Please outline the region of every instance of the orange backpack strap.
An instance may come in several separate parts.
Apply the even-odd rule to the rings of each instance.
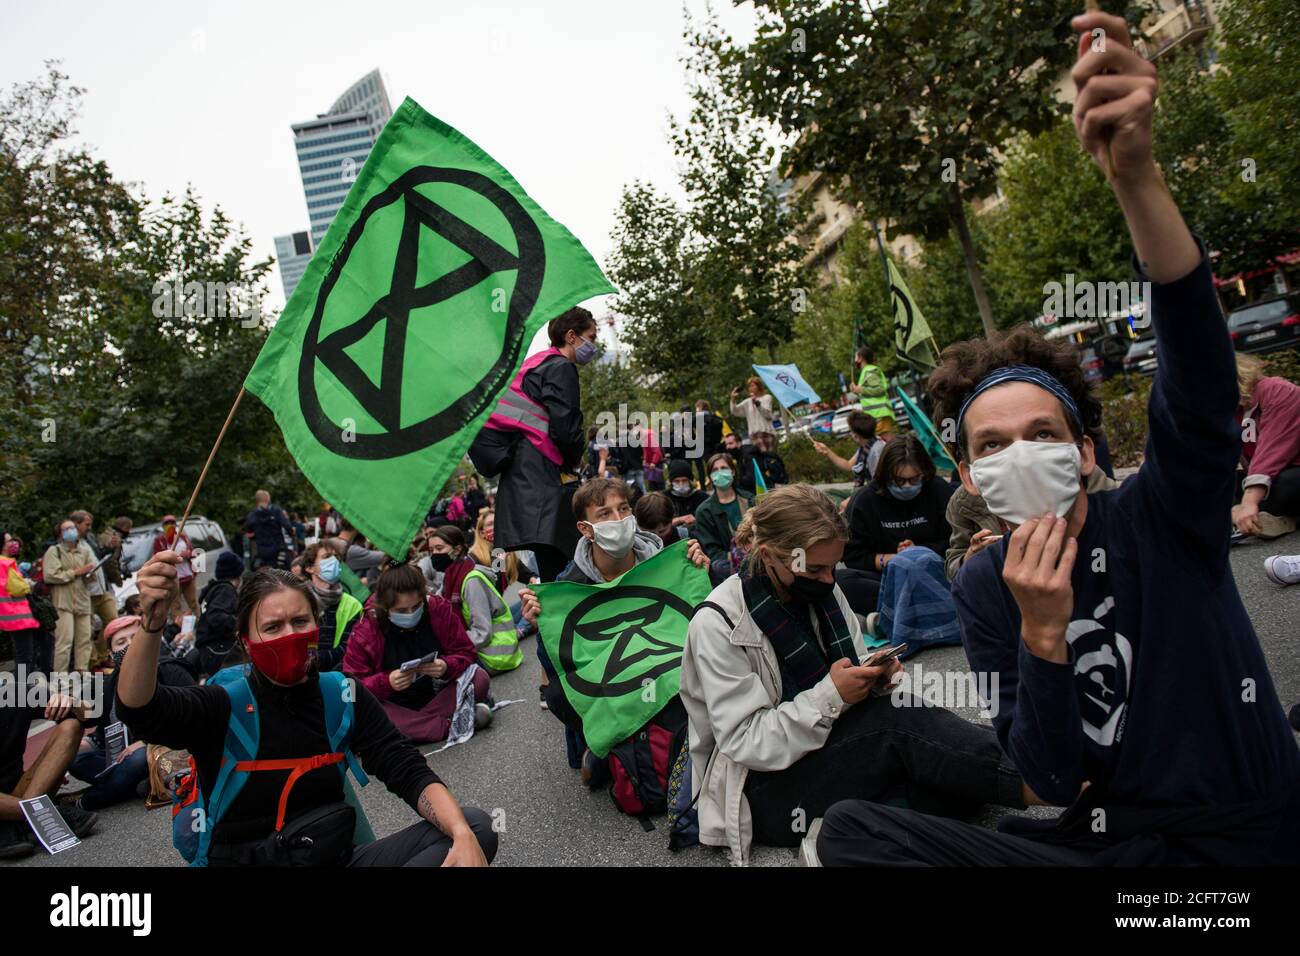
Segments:
[[[342,763],[346,756],[340,752],[317,755],[313,757],[242,761],[236,763],[234,768],[235,772],[272,771],[291,770],[282,790],[279,802],[275,829],[277,833],[284,828],[288,796],[296,783],[305,773],[327,766]]]

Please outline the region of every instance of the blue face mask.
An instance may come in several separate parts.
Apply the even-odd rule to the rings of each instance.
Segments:
[[[319,563],[319,577],[326,582],[331,583],[338,581],[340,574],[340,563],[337,557],[331,556],[321,560]]]
[[[922,485],[918,484],[910,486],[900,486],[892,484],[888,484],[887,489],[892,496],[899,500],[905,501],[909,501],[917,497],[920,493],[922,489]]]
[[[404,613],[389,612],[388,616],[393,625],[401,629],[412,629],[420,620],[424,611],[424,605],[420,605],[414,612]]]
[[[61,534],[62,540],[67,543],[75,543],[79,538],[79,534],[75,528],[67,528]]]
[[[593,341],[582,339],[575,351],[575,362],[579,365],[584,365],[588,363],[595,357],[596,351],[596,347]]]

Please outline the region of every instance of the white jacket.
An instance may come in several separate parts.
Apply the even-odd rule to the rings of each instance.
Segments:
[[[700,608],[690,623],[682,661],[680,695],[688,714],[693,799],[698,798],[697,806],[701,844],[729,847],[734,865],[747,865],[753,826],[744,788],[749,770],[769,772],[782,770],[824,745],[834,721],[847,709],[829,674],[812,688],[783,703],[779,664],[774,647],[753,621],[745,605],[740,578],[734,574],[714,590],[707,599],[725,609],[735,629],[713,608]],[[837,586],[834,592],[850,631],[859,660],[867,654],[858,619]],[[809,614],[816,631],[815,615]]]

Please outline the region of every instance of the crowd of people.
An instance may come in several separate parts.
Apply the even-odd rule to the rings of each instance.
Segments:
[[[31,852],[18,801],[59,790],[67,772],[89,785],[62,809],[74,834],[92,833],[96,809],[151,791],[156,759],[184,750],[193,760],[177,806],[202,808],[213,824],[195,844],[176,838],[186,860],[218,864],[487,865],[500,838],[483,810],[462,806],[416,745],[463,738],[493,723],[493,678],[523,666],[546,600],[536,583],[610,584],[675,543],[713,589],[691,618],[681,659],[679,699],[688,730],[670,762],[679,791],[672,826],[691,820],[695,839],[745,862],[753,845],[798,846],[826,865],[1296,863],[1300,858],[1300,753],[1228,562],[1233,540],[1288,534],[1300,515],[1300,389],[1232,351],[1204,244],[1188,230],[1151,157],[1155,67],[1131,50],[1123,20],[1096,12],[1074,20],[1080,34],[1105,30],[1111,45],[1077,64],[1075,122],[1082,147],[1105,169],[1130,231],[1160,354],[1142,467],[1120,482],[1109,465],[1101,408],[1069,344],[1026,328],[948,346],[927,382],[937,420],[953,422],[955,474],[943,476],[922,441],[895,423],[884,374],[864,349],[855,356],[849,458],[818,442],[816,447],[854,486],[842,501],[789,478],[773,424],[781,411],[757,377],[731,392],[728,421],[702,399],[682,408],[700,434],[584,430],[578,368],[596,355],[596,321],[578,306],[549,321],[549,348],[527,358],[468,452],[477,473],[497,483],[491,496],[474,476],[436,505],[405,555],[386,555],[327,504],[310,527],[259,490],[243,526],[244,554],[222,553],[201,592],[194,548],[172,515],[164,515],[131,605],[116,607],[128,518],[95,535],[89,512],[70,512],[36,566],[24,562],[24,543],[5,533],[0,561],[0,628],[30,674],[108,667],[107,708],[92,716],[85,701],[54,693],[47,705],[0,712],[0,858]],[[973,673],[992,677],[991,728],[901,691],[904,659],[938,645],[961,645]],[[590,749],[561,672],[536,640],[540,705],[563,724],[567,761],[589,788],[609,781],[612,767]],[[371,774],[408,803],[418,820],[380,840],[368,835],[349,780]],[[995,830],[969,822],[983,805],[1063,807],[1054,819],[1009,815]],[[1278,585],[1300,584],[1300,555],[1267,558],[1263,572]],[[28,728],[42,717],[54,724],[39,755],[24,764]]]

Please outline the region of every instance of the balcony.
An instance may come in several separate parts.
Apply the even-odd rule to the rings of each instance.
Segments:
[[[1144,30],[1145,38],[1137,41],[1136,47],[1147,59],[1153,61],[1172,52],[1180,47],[1188,46],[1197,42],[1211,31],[1212,24],[1201,3],[1193,1],[1176,7],[1161,16],[1148,28]]]

